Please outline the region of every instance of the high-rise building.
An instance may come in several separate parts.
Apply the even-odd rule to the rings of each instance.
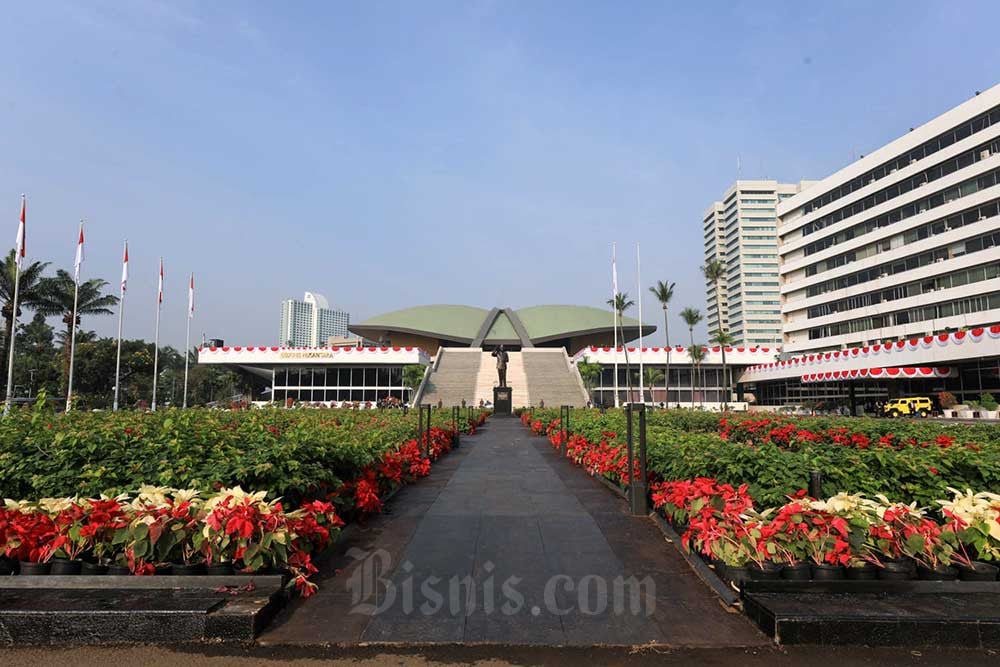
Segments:
[[[784,350],[790,354],[863,346],[889,340],[895,341],[1000,322],[1000,86],[995,86],[898,138],[778,205]]]
[[[319,294],[306,292],[302,301],[291,299],[282,301],[279,344],[296,347],[317,347],[325,344],[330,337],[346,337],[348,333],[349,317],[348,313],[330,308],[327,299]]]
[[[781,342],[780,301],[778,283],[777,215],[776,208],[779,202],[794,195],[810,183],[785,184],[772,180],[737,180],[726,192],[721,201],[714,202],[704,214],[705,263],[719,260],[725,267],[725,276],[719,285],[706,280],[707,326],[710,333],[722,328],[732,335],[737,345],[756,346],[773,346]]]

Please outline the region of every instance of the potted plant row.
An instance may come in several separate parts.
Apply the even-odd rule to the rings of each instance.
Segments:
[[[0,510],[0,538],[7,561],[3,565],[6,573],[35,574],[174,574],[181,575],[288,572],[307,596],[314,588],[307,578],[316,571],[311,555],[327,546],[343,524],[330,502],[313,501],[287,512],[279,500],[265,501],[266,492],[247,493],[239,487],[224,489],[205,500],[195,491],[145,486],[131,500],[126,497],[91,499],[45,499],[36,503],[8,501]]]
[[[756,511],[744,487],[735,488],[705,477],[694,480],[656,484],[653,489],[654,506],[682,531],[681,545],[704,556],[724,579],[738,586],[749,579],[814,581],[849,580],[941,580],[996,581],[998,570],[990,561],[1000,560],[1000,496],[994,494],[953,491],[953,499],[940,502],[943,522],[932,521],[925,509],[890,501],[881,495],[873,499],[842,493],[823,501],[799,495],[780,508]]]

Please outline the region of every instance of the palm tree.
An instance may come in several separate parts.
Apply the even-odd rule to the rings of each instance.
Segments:
[[[665,395],[665,402],[669,407],[669,383],[671,350],[671,346],[669,338],[668,317],[668,306],[673,294],[675,283],[671,282],[657,281],[656,285],[649,288],[656,298],[661,304],[663,310],[664,322],[664,329],[667,353],[666,370],[664,375]]]
[[[698,309],[688,307],[681,311],[680,316],[687,325],[689,329],[690,339],[690,346],[694,348],[693,328],[702,321],[703,317]],[[692,371],[692,404],[693,402],[694,372],[694,359],[691,357]],[[689,349],[689,357],[690,355],[690,348]]]
[[[20,274],[18,288],[18,303],[17,318],[22,314],[21,309],[36,309],[45,302],[46,280],[42,275],[50,264],[46,262],[33,262],[22,267]],[[3,359],[5,364],[9,356],[9,341],[15,315],[13,307],[13,302],[16,273],[15,251],[12,249],[0,263],[0,299],[4,323],[3,340]]]
[[[629,400],[630,402],[632,397],[631,390],[631,380],[630,365],[624,331],[624,311],[635,305],[635,302],[629,298],[627,293],[619,292],[615,294],[613,299],[609,299],[606,303],[610,306],[617,312],[622,344],[624,350],[626,366],[626,381]]]
[[[701,369],[701,365],[706,355],[706,348],[702,345],[692,345],[689,349],[689,354],[692,364],[692,406],[694,402],[694,378]],[[702,394],[699,402],[703,406],[704,405],[703,394]]]
[[[720,330],[715,333],[711,341],[720,346],[722,357],[722,361],[723,385],[724,389],[722,405],[723,411],[728,410],[728,400],[732,392],[732,385],[731,378],[729,378],[726,359],[726,347],[732,345],[734,341],[734,337],[724,331]]]
[[[653,398],[653,389],[654,385],[662,381],[663,381],[664,372],[654,367],[646,367],[644,370],[644,378],[646,385],[648,385],[651,401]]]
[[[721,288],[720,283],[725,275],[725,266],[720,260],[714,260],[701,267],[702,272],[707,280],[712,282],[715,287],[715,291],[718,327],[718,331],[724,331],[723,322],[723,315],[721,309]]]
[[[74,294],[76,287],[74,277],[64,270],[59,269],[54,278],[46,280],[44,300],[38,307],[39,312],[52,316],[60,316],[65,326],[64,343],[64,355],[63,370],[64,382],[68,382],[70,358],[70,340],[74,323],[73,318]],[[109,285],[106,280],[95,278],[80,283],[76,311],[76,325],[79,326],[82,315],[113,315],[112,308],[118,304],[119,297],[109,294],[104,294],[103,290]]]

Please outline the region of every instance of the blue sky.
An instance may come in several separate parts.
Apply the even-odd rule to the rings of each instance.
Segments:
[[[183,344],[187,271],[198,274],[198,313],[192,330],[236,344],[276,343],[280,300],[309,290],[321,292],[359,320],[388,310],[426,302],[523,307],[543,303],[603,304],[608,295],[610,242],[618,240],[622,288],[635,294],[634,243],[641,241],[644,285],[660,278],[678,282],[675,312],[688,304],[704,309],[701,214],[735,179],[738,154],[746,177],[820,178],[997,82],[1000,49],[990,29],[1000,18],[996,2],[665,3],[506,2],[286,3],[128,1],[124,2],[53,2],[9,4],[0,56],[0,208],[6,199],[13,245],[19,193],[29,195],[29,255],[67,267],[72,264],[77,220],[88,219],[86,275],[118,282],[121,241],[129,237],[132,275],[126,313],[126,336],[152,338],[157,256],[165,256],[168,286],[162,340]],[[110,335],[116,323],[110,318],[85,320],[85,326]],[[660,325],[660,312],[651,297],[645,300],[645,320]],[[674,317],[673,336],[685,333]]]

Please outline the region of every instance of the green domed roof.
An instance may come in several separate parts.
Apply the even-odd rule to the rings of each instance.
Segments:
[[[394,331],[421,335],[450,342],[469,345],[483,335],[482,342],[493,344],[523,341],[517,329],[521,326],[532,344],[606,332],[613,336],[613,312],[586,306],[560,305],[544,305],[518,309],[488,309],[469,306],[436,304],[409,308],[383,314],[350,326],[352,332],[373,339]],[[625,316],[624,324],[626,339],[630,340],[639,336],[639,321]],[[644,324],[641,332],[647,336],[656,330],[655,326]]]

